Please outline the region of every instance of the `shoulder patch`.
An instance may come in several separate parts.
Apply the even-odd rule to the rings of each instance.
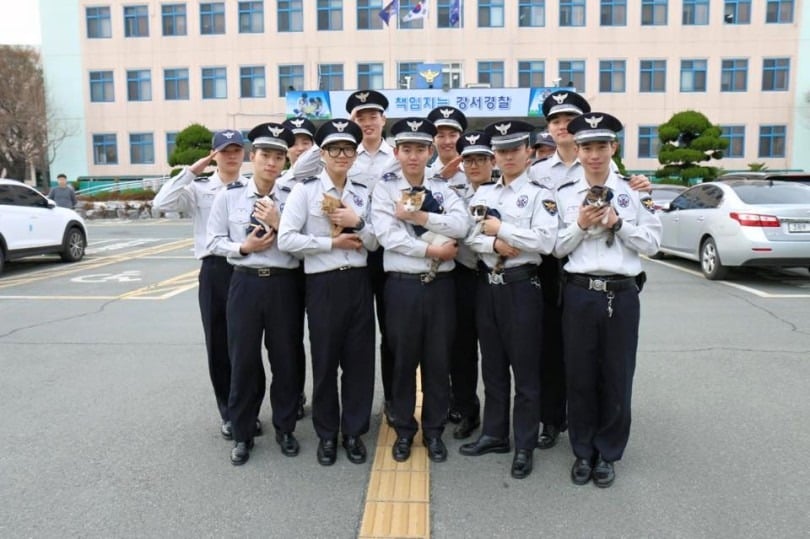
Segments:
[[[654,201],[651,197],[647,196],[648,197],[641,198],[640,201],[643,206],[649,211],[652,213],[655,213],[655,206]]]
[[[279,189],[284,192],[288,192],[287,193],[291,192],[291,188],[288,186],[280,186],[280,188]]]
[[[367,185],[358,181],[350,180],[350,182],[353,186],[357,186],[362,188],[367,189]]]
[[[227,190],[235,189],[239,188],[243,188],[246,186],[243,184],[238,180],[234,182],[233,182],[227,186]]]
[[[555,201],[550,199],[544,199],[542,202],[545,209],[551,216],[557,215],[558,211],[557,205]]]
[[[383,180],[384,181],[391,181],[396,180],[398,179],[398,175],[396,173],[391,172],[384,174],[382,178]]]
[[[206,176],[198,176],[192,181],[199,182],[209,182],[210,180],[210,178]]]
[[[559,186],[557,190],[559,191],[565,188],[576,184],[576,180],[572,181],[570,181],[563,184]]]
[[[310,183],[318,179],[318,176],[308,176],[310,177],[305,177],[300,180],[300,183],[304,183],[305,184]]]

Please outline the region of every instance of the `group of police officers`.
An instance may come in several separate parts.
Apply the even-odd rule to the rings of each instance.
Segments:
[[[317,461],[324,466],[336,462],[339,438],[350,462],[365,463],[368,454],[362,438],[369,429],[375,377],[375,309],[381,337],[380,354],[385,419],[397,432],[391,455],[396,461],[407,461],[418,430],[432,462],[446,461],[448,451],[442,439],[447,420],[457,424],[452,436],[465,440],[481,427],[479,438],[459,448],[464,456],[511,452],[510,412],[514,443],[511,476],[524,479],[532,472],[534,448],[550,449],[567,428],[575,459],[570,475],[573,483],[610,487],[629,437],[631,392],[640,317],[638,296],[644,281],[639,255],[656,253],[661,232],[644,177],[620,177],[612,160],[621,123],[608,113],[593,113],[584,97],[569,91],[554,91],[542,104],[549,131],[535,136],[533,126],[518,119],[494,122],[482,131],[468,130],[465,115],[453,106],[435,108],[426,118],[406,117],[391,125],[392,146],[383,137],[388,101],[381,92],[365,90],[352,93],[345,106],[350,117],[327,120],[318,128],[302,117],[258,125],[249,132],[253,178],[239,177],[245,146],[239,131],[216,131],[211,153],[170,180],[155,198],[155,206],[189,212],[194,221],[195,255],[200,259],[199,298],[211,378],[225,438],[235,441],[230,457],[234,465],[244,464],[262,427],[258,418],[266,383],[261,344],[266,347],[271,372],[270,397],[275,437],[284,455],[296,456],[300,449],[294,431],[304,406],[304,312],[309,329],[312,373],[312,419],[318,439]],[[593,185],[609,194],[598,204],[583,203]],[[421,419],[414,418],[418,372],[423,396]],[[484,394],[483,418],[477,395],[479,352]],[[201,174],[216,158],[217,172],[207,177]],[[537,160],[532,146],[553,148]]]

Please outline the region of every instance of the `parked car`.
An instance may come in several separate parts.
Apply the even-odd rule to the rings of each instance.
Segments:
[[[758,172],[736,172],[732,173],[727,173],[722,175],[717,178],[718,180],[737,179],[750,179],[767,180],[790,181],[794,181],[810,185],[810,173],[794,173]]]
[[[36,190],[16,180],[0,179],[0,274],[6,261],[42,254],[59,254],[64,262],[76,262],[83,258],[87,242],[87,231],[83,220],[74,210],[59,207]]]
[[[709,280],[724,279],[730,266],[810,267],[810,186],[797,182],[741,179],[717,181],[699,184],[689,188],[672,200],[667,210],[659,214],[663,227],[660,252],[700,262],[702,272]]]
[[[666,210],[673,199],[687,188],[684,186],[669,184],[653,184],[651,196],[652,196],[654,203],[654,207],[657,212],[660,211]]]

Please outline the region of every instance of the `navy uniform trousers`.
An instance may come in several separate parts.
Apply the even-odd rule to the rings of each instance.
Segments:
[[[394,357],[392,385],[392,403],[395,429],[399,437],[414,438],[419,426],[414,416],[416,397],[416,368],[421,365],[421,379],[423,395],[421,425],[424,437],[441,437],[446,422],[449,403],[449,366],[452,341],[455,329],[455,286],[450,272],[439,273],[431,283],[422,284],[418,274],[387,273],[385,289],[386,320],[388,335],[388,342]]]
[[[231,377],[231,368],[228,350],[226,311],[228,292],[233,269],[225,257],[210,255],[202,258],[198,279],[198,300],[202,321],[208,361],[209,375],[212,383],[219,412],[223,422],[228,421],[228,405]]]
[[[543,292],[543,347],[540,368],[541,397],[540,408],[540,421],[545,425],[550,425],[560,428],[566,424],[566,383],[565,366],[563,358],[562,317],[562,294],[561,283],[562,261],[551,255],[544,255],[538,272]]]
[[[450,369],[451,391],[451,409],[460,413],[462,417],[477,418],[480,413],[480,402],[477,395],[478,373],[478,337],[476,327],[475,313],[476,309],[477,271],[457,262],[453,274],[456,290],[456,330],[452,350]]]
[[[587,289],[568,283],[564,288],[563,311],[563,329],[567,376],[569,437],[574,454],[579,458],[591,459],[600,454],[605,461],[618,461],[622,456],[630,433],[632,383],[636,359],[640,310],[638,292],[635,287],[614,292],[612,317],[607,316],[608,299],[606,293]]]
[[[265,378],[261,352],[262,338],[267,349],[272,377],[270,388],[273,427],[280,432],[291,432],[295,430],[297,406],[299,397],[297,367],[298,356],[303,337],[300,321],[297,317],[302,299],[297,270],[278,270],[279,273],[264,277],[242,272],[235,268],[230,285],[227,308],[228,338],[231,361],[231,382],[229,409],[235,442],[253,439],[259,409],[255,402],[261,402],[265,386]]]
[[[542,347],[542,292],[532,279],[528,278],[507,284],[488,284],[487,273],[482,272],[477,290],[477,325],[482,355],[481,368],[485,391],[484,413],[482,434],[502,438],[509,438],[509,426],[511,386],[510,366],[514,375],[515,387],[513,418],[515,449],[531,450],[536,446],[539,430],[540,384],[540,359]]]
[[[387,338],[385,298],[385,288],[386,274],[383,268],[383,247],[379,247],[374,251],[368,252],[367,261],[373,295],[376,307],[376,313],[377,321],[380,332],[380,369],[385,401],[391,401],[391,389],[393,377],[393,354]]]
[[[346,436],[359,436],[368,432],[374,391],[375,349],[373,298],[367,268],[351,268],[306,275],[306,303],[311,347],[313,378],[312,418],[316,433],[320,439],[335,439],[339,431]],[[338,393],[338,369],[342,370],[340,388]]]
[[[299,395],[304,396],[306,376],[306,357],[303,340],[299,346],[297,357],[297,373],[299,381],[298,385]],[[301,335],[303,336],[304,332],[303,330],[305,321],[305,310],[304,306],[305,302],[305,285],[306,279],[302,265],[297,271],[297,276],[300,282],[299,289],[301,294],[300,311],[294,315],[299,322]]]

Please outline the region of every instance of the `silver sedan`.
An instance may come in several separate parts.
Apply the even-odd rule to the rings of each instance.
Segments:
[[[673,199],[668,208],[659,214],[663,227],[660,253],[699,261],[704,275],[711,280],[723,279],[731,266],[810,267],[810,186],[794,182],[751,180],[725,180],[699,184],[688,189]]]

